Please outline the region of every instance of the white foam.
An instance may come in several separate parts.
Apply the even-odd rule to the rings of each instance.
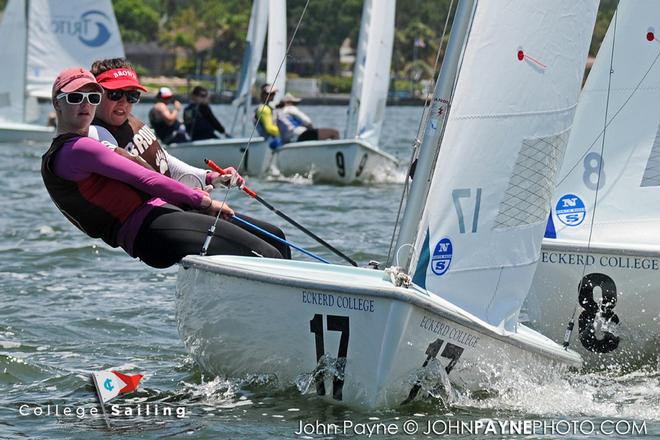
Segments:
[[[20,342],[10,341],[4,341],[0,340],[0,347],[7,349],[17,348],[21,347],[22,344]]]

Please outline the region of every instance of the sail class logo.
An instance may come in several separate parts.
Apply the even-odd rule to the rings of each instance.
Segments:
[[[575,227],[581,224],[584,220],[586,216],[586,208],[584,203],[581,198],[573,194],[566,194],[559,199],[556,205],[555,210],[557,216],[562,223],[571,227]]]
[[[61,18],[54,18],[51,22],[53,32],[57,35],[74,36],[81,42],[87,46],[95,48],[102,46],[111,38],[111,33],[109,29],[112,21],[108,15],[98,10],[90,10],[80,15],[79,19]]]
[[[451,263],[453,252],[453,247],[450,238],[443,238],[435,246],[431,261],[431,269],[434,274],[440,276],[447,272]]]

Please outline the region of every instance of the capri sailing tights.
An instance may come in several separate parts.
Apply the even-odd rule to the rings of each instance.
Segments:
[[[199,255],[206,238],[208,229],[215,222],[215,217],[195,212],[184,211],[177,207],[168,204],[154,209],[149,213],[140,229],[134,247],[135,255],[151,267],[162,268],[168,267],[180,261],[184,256],[192,254]],[[291,258],[290,248],[279,242],[233,220],[219,219],[206,255],[220,255],[261,256],[271,258]],[[285,238],[284,233],[275,226],[240,214],[240,217],[281,238]]]

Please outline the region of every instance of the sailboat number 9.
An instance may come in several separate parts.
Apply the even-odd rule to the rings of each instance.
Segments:
[[[346,172],[345,171],[345,161],[344,156],[342,152],[337,152],[336,155],[336,162],[338,175],[341,177],[344,177]]]

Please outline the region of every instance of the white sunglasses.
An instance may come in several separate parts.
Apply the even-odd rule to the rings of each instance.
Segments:
[[[66,102],[73,105],[80,104],[86,99],[90,104],[95,106],[100,104],[103,95],[99,92],[64,92],[57,95],[55,99],[59,100],[66,97]]]

